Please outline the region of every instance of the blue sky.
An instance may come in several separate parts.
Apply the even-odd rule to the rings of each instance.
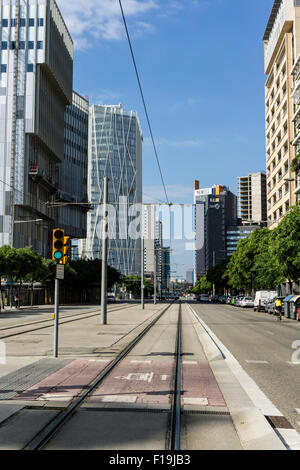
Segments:
[[[215,184],[224,184],[237,194],[237,177],[251,172],[265,170],[264,102],[263,34],[274,0],[122,0],[142,83],[169,197],[172,202],[193,202],[193,179],[199,179],[202,188]],[[136,110],[139,115],[145,139],[143,151],[143,179],[145,200],[162,200],[164,196],[132,63],[121,19],[118,0],[75,0],[69,1],[57,0],[75,42],[74,89],[85,96],[89,96],[91,103],[122,104],[125,108]],[[178,263],[178,273],[184,275],[186,269],[193,266],[192,252],[185,254],[179,246],[174,256]]]

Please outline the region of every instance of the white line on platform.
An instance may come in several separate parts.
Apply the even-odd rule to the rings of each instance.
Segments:
[[[208,399],[206,398],[183,398],[183,401],[185,405],[208,405]]]
[[[252,364],[269,364],[269,362],[267,361],[251,360],[246,360],[247,363]]]
[[[198,364],[198,362],[196,361],[183,361],[183,364],[188,364],[186,365],[191,364]]]

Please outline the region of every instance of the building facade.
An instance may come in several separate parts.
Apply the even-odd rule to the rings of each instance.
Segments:
[[[294,105],[292,121],[294,126],[294,134],[295,138],[293,142],[294,152],[294,158],[292,162],[292,167],[294,171],[295,177],[295,188],[294,192],[296,197],[296,202],[300,202],[300,53],[292,69],[291,74],[293,78],[293,90],[291,96],[293,100]]]
[[[124,275],[136,274],[140,275],[141,269],[141,237],[140,233],[135,237],[131,236],[129,228],[135,214],[132,213],[133,204],[142,204],[142,133],[137,113],[133,111],[126,111],[122,105],[114,106],[94,106],[90,107],[89,118],[89,142],[88,199],[92,206],[92,210],[88,213],[86,241],[79,242],[79,249],[81,256],[93,259],[102,257],[102,226],[104,177],[108,177],[108,200],[111,210],[109,217],[108,263]]]
[[[267,224],[267,208],[266,185],[266,174],[261,172],[256,173],[250,173],[248,176],[238,177],[238,214],[241,219],[243,224],[259,223],[263,223]]]
[[[54,0],[0,0],[0,163],[0,245],[9,244],[16,247],[31,246],[45,256],[49,255],[51,230],[55,221],[56,211],[46,204],[55,200],[56,186],[56,165],[64,160],[64,119],[65,107],[72,103],[73,57],[73,42],[58,8]]]
[[[73,239],[81,239],[86,238],[87,230],[87,213],[89,208],[87,204],[88,200],[87,191],[88,149],[88,130],[89,104],[87,100],[75,92],[73,92],[72,105],[66,107],[65,116],[64,161],[56,166],[56,180],[59,188],[55,197],[56,202],[62,206],[57,209],[57,225],[66,231],[64,232]]]
[[[292,143],[295,139],[294,124],[294,105],[292,96],[293,86],[293,79],[291,72],[300,51],[300,5],[299,0],[275,0],[273,6],[264,35],[264,49],[265,71],[267,78],[265,89],[266,138],[267,195],[267,203],[268,225],[270,229],[274,228],[282,218],[296,202],[295,191],[296,187],[295,174],[291,168],[291,163],[294,158],[294,149]]]
[[[214,186],[210,188],[200,189],[199,182],[195,181],[195,188],[194,198],[195,206],[195,279],[196,281],[206,274],[208,270],[219,263],[222,259],[226,258],[227,253],[226,248],[226,227],[234,225],[237,225],[237,197],[225,186]]]

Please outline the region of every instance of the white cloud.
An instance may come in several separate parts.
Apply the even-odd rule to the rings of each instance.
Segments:
[[[77,48],[84,49],[91,46],[91,40],[101,38],[105,40],[119,40],[124,37],[125,32],[118,0],[83,0],[75,0],[69,1],[61,0],[57,0],[59,6]],[[144,20],[145,14],[160,9],[156,0],[123,0],[123,7],[126,19],[133,19],[140,33],[142,28],[145,31],[153,30],[153,26]],[[142,17],[143,21],[137,21]]]

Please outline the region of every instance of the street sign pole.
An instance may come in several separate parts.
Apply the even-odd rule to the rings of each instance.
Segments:
[[[63,280],[64,278],[64,265],[61,265],[57,264],[56,266],[55,287],[55,315],[54,336],[54,358],[58,358],[58,340],[59,320],[59,280]]]
[[[101,321],[102,325],[107,325],[107,257],[108,219],[107,209],[108,189],[108,178],[104,177],[103,208],[103,222],[102,245],[102,266],[101,289]]]
[[[55,320],[54,339],[54,358],[57,358],[58,356],[58,340],[59,312],[59,280],[57,279],[55,279]]]

